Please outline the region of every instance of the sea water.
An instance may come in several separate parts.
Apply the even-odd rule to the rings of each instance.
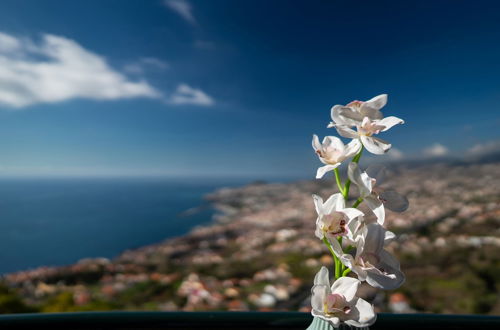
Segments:
[[[142,178],[63,178],[25,179],[0,179],[0,274],[39,267],[70,264],[87,257],[104,257],[111,258],[126,250],[161,241],[167,238],[185,234],[196,225],[206,224],[211,221],[213,211],[203,199],[204,195],[220,187],[241,185],[249,181],[242,179],[224,179]],[[192,209],[201,206],[197,211]]]

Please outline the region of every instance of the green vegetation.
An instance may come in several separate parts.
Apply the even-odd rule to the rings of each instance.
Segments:
[[[36,312],[39,310],[36,308],[31,306],[27,306],[17,294],[12,290],[3,284],[0,284],[0,314],[23,313],[27,313]]]

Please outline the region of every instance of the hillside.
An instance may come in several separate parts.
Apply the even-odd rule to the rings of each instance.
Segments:
[[[195,228],[187,235],[124,253],[115,259],[88,259],[67,267],[42,268],[6,275],[0,295],[0,311],[7,311],[5,301],[16,300],[17,311],[34,310],[44,312],[90,310],[272,310],[308,310],[310,289],[313,276],[322,264],[331,264],[332,260],[326,249],[314,235],[315,213],[310,194],[317,193],[324,197],[334,192],[334,179],[305,181],[286,184],[258,183],[239,188],[223,188],[206,197],[219,211],[213,225]],[[500,164],[438,164],[411,166],[402,165],[391,168],[387,182],[388,187],[406,195],[411,203],[409,209],[401,214],[388,212],[386,226],[400,235],[388,248],[399,257],[407,279],[405,284],[394,292],[375,291],[367,286],[362,288],[364,297],[374,302],[378,311],[500,314]]]

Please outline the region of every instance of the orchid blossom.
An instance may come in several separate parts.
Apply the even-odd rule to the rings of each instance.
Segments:
[[[397,288],[403,284],[405,277],[401,271],[399,262],[388,252],[383,247],[394,238],[394,233],[386,231],[383,227],[376,223],[366,225],[363,230],[365,233],[357,238],[356,253],[354,257],[348,253],[340,257],[341,262],[357,274],[360,281],[366,281],[371,286],[387,290],[392,290]]]
[[[361,143],[357,140],[352,140],[349,144],[345,145],[338,137],[330,136],[326,136],[321,144],[317,135],[313,135],[312,146],[319,158],[321,162],[325,164],[325,166],[319,167],[317,171],[316,178],[319,179],[323,177],[328,171],[332,171],[340,165],[342,161],[355,155],[361,149]]]
[[[360,194],[360,198],[364,200],[369,207],[377,217],[377,222],[382,225],[385,220],[385,210],[384,206],[393,211],[398,212],[403,212],[407,209],[409,204],[407,198],[392,190],[384,190],[379,187],[383,182],[385,177],[384,172],[384,168],[380,166],[370,166],[365,172],[361,172],[357,163],[350,163],[348,169],[348,177],[358,188]]]
[[[321,144],[317,135],[313,135],[312,145],[320,160],[325,165],[317,169],[316,178],[321,178],[329,171],[335,171],[335,181],[340,192],[331,196],[324,202],[320,196],[312,195],[317,215],[315,235],[324,242],[331,253],[334,260],[335,281],[330,287],[329,272],[324,266],[315,276],[311,299],[312,313],[316,318],[308,329],[325,328],[332,325],[337,328],[342,324],[358,327],[367,327],[375,322],[376,315],[371,304],[356,296],[359,285],[364,281],[374,287],[390,290],[398,288],[406,280],[399,263],[384,247],[395,238],[395,234],[381,227],[385,219],[385,207],[396,212],[404,212],[408,207],[408,200],[397,192],[380,189],[384,172],[381,167],[371,166],[363,173],[358,166],[364,146],[370,153],[383,154],[390,149],[392,144],[373,136],[394,126],[404,121],[394,116],[384,118],[380,110],[387,104],[387,95],[383,94],[364,102],[354,101],[346,105],[336,105],[331,110],[332,121],[328,127],[335,127],[341,136],[354,139],[346,145],[337,137],[327,135]],[[364,201],[377,218],[377,222],[365,221],[364,214],[356,207]],[[348,180],[343,184],[338,168],[342,162],[350,157],[354,157],[348,167]],[[358,187],[359,197],[350,207],[346,207],[352,182]],[[352,271],[358,278],[346,277]]]
[[[329,197],[327,201],[323,203],[323,199],[317,195],[313,195],[314,202],[317,214],[316,227],[315,236],[322,240],[326,237],[336,248],[341,248],[336,238],[342,236],[348,236],[348,229],[352,227],[348,225],[358,217],[363,216],[363,212],[354,208],[346,208],[343,196],[339,192]]]
[[[312,305],[312,315],[330,322],[337,329],[342,322],[351,326],[360,327],[367,327],[373,324],[377,318],[374,312],[373,306],[364,300],[356,296],[358,288],[361,282],[357,279],[349,277],[342,277],[338,279],[330,286],[329,273],[327,268],[323,266],[316,275],[314,281],[314,285],[311,291],[312,295],[311,301]]]
[[[387,94],[382,94],[367,101],[354,101],[344,106],[340,105],[335,105],[331,110],[331,116],[333,121],[327,127],[335,127],[340,135],[347,138],[360,139],[364,147],[370,152],[376,154],[383,154],[391,148],[391,144],[388,142],[372,135],[386,131],[395,125],[405,123],[402,119],[392,116],[384,118],[380,110],[387,102]],[[357,128],[357,132],[350,128],[354,126]]]

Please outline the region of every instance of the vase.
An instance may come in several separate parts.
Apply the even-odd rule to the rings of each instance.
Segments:
[[[357,330],[355,329],[364,330],[369,330],[369,328],[367,327],[356,327],[344,324],[340,324],[338,328],[335,328],[332,323],[318,317],[314,317],[312,322],[306,330]]]

